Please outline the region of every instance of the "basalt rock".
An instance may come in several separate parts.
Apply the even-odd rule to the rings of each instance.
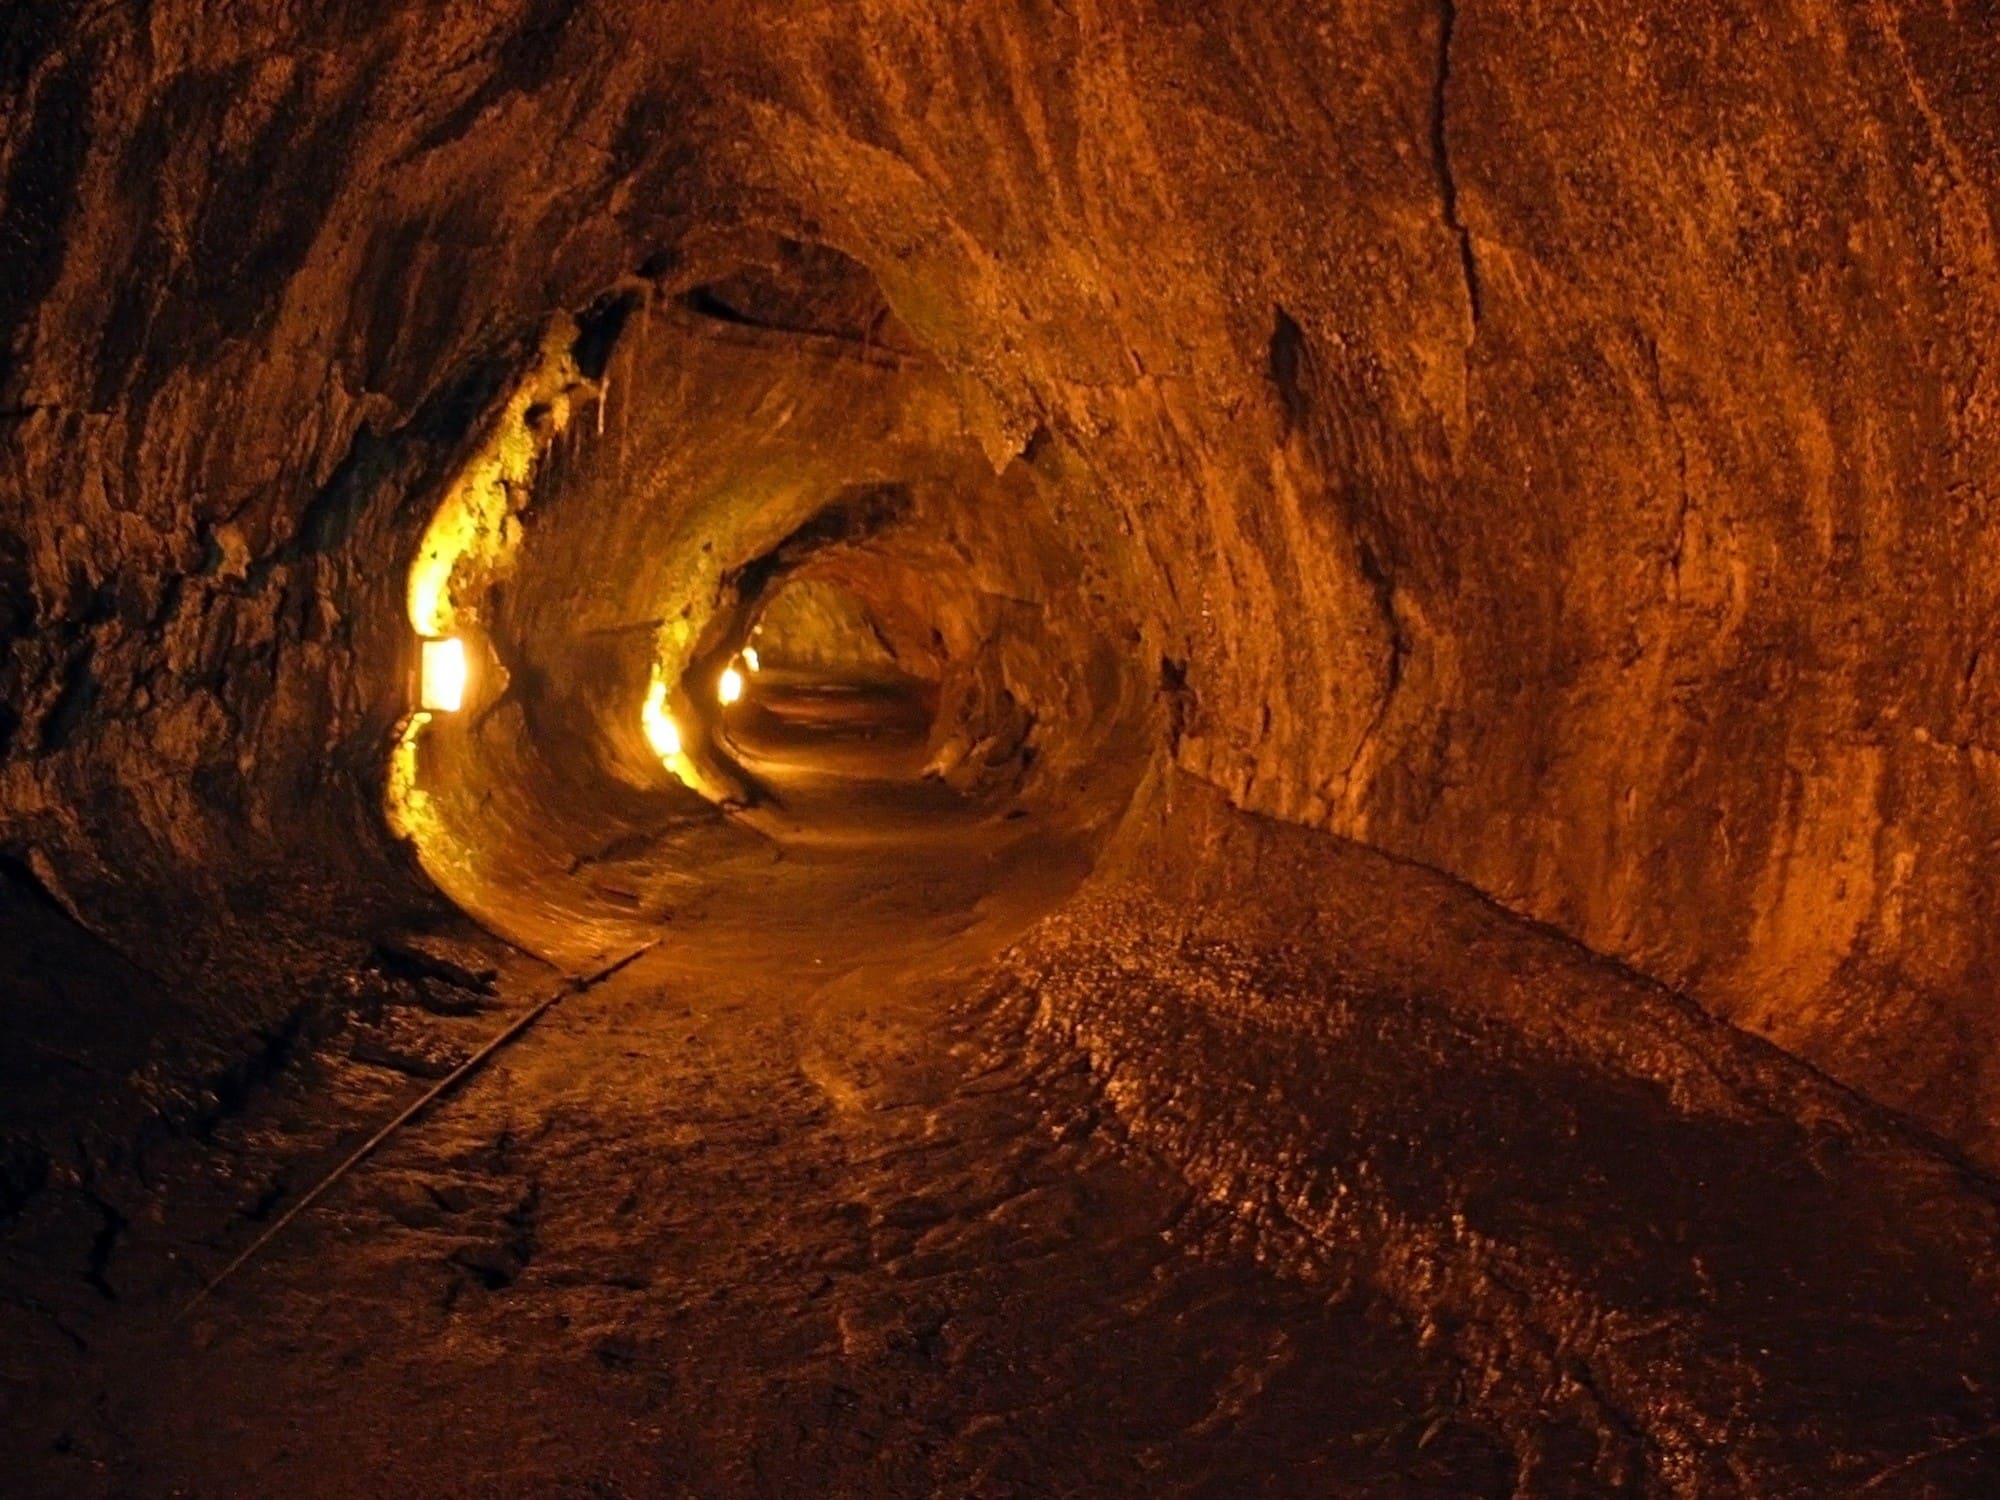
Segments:
[[[2000,654],[1993,650],[2000,529],[2000,20],[1981,6],[1703,0],[1698,5],[1116,0],[713,0],[217,6],[165,0],[150,6],[35,5],[0,38],[0,944],[19,982],[0,1015],[28,1080],[81,1118],[142,1080],[164,1119],[390,938],[457,906],[512,943],[570,967],[620,952],[692,890],[693,874],[631,856],[660,827],[719,862],[753,858],[752,824],[778,801],[708,719],[718,675],[786,584],[847,601],[793,626],[929,695],[932,769],[992,805],[1106,831],[1195,777],[1240,811],[1332,834],[1463,884],[1774,1045],[1989,1171],[2000,1166]],[[419,639],[447,621],[469,650],[472,701],[418,724]],[[39,1191],[67,1144],[25,1102],[7,1137],[0,1209]]]

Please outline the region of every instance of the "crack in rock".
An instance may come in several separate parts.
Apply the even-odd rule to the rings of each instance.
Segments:
[[[1482,293],[1472,236],[1461,217],[1458,187],[1450,154],[1448,126],[1448,92],[1451,78],[1452,50],[1458,19],[1456,0],[1440,0],[1439,46],[1433,89],[1431,117],[1433,156],[1438,174],[1443,222],[1456,238],[1472,326],[1476,330],[1482,319]]]

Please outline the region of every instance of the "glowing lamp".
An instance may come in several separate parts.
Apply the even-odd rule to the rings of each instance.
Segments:
[[[420,704],[425,711],[456,712],[462,707],[468,676],[468,663],[463,641],[454,637],[422,640]]]
[[[725,669],[718,679],[717,694],[719,702],[725,706],[735,703],[742,695],[744,687],[744,676],[733,667]]]
[[[656,680],[652,685],[642,709],[642,727],[648,743],[662,761],[669,761],[682,753],[682,739],[678,728],[666,710],[666,683]]]
[[[755,673],[761,670],[760,660],[756,648],[746,645],[741,654],[743,660],[751,673]]]

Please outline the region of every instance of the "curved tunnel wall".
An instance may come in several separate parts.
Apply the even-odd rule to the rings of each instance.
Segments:
[[[2000,145],[1983,89],[2000,55],[1989,21],[1927,5],[1711,5],[1697,21],[1615,2],[1547,20],[1508,6],[1220,7],[1193,21],[1149,4],[626,8],[540,0],[454,20],[368,9],[221,28],[191,6],[38,17],[0,59],[23,92],[0,129],[4,417],[4,843],[91,922],[145,933],[163,892],[192,878],[218,911],[250,899],[206,872],[280,865],[324,886],[393,885],[397,862],[365,818],[408,670],[393,589],[440,479],[550,313],[577,309],[662,255],[691,266],[743,225],[835,246],[866,266],[948,379],[968,439],[999,469],[1040,442],[1082,477],[1056,512],[1144,634],[1130,656],[1158,681],[1166,751],[1242,803],[1424,860],[1663,977],[1993,1160],[2000,1149],[2000,1032],[1991,1010],[1996,825],[1992,549],[2000,299],[1992,223]]]
[[[648,834],[685,841],[684,865],[747,841],[713,824],[710,802],[757,806],[773,794],[733,758],[720,731],[715,685],[768,598],[794,580],[838,579],[873,605],[907,655],[939,681],[938,763],[946,781],[982,802],[1086,809],[1085,825],[1114,818],[1138,773],[1147,690],[1123,664],[1135,629],[1103,596],[1078,586],[1084,568],[1051,508],[1073,479],[1048,453],[995,468],[964,433],[949,385],[932,362],[836,337],[693,311],[709,299],[647,287],[600,359],[567,319],[558,324],[554,379],[547,358],[506,403],[500,430],[539,439],[505,497],[491,493],[484,523],[453,486],[422,554],[414,594],[442,596],[475,664],[464,709],[419,721],[390,787],[391,812],[431,877],[461,908],[528,950],[571,963],[598,963],[648,937],[700,885],[698,868],[664,871]],[[873,281],[854,263],[817,251],[824,297],[843,300]],[[681,748],[664,759],[645,737],[642,711],[659,684]],[[771,284],[747,269],[731,276],[740,287]],[[434,634],[439,611],[415,610]],[[796,258],[806,247],[761,246]]]

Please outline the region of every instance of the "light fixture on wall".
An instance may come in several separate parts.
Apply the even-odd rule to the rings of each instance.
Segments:
[[[643,731],[650,746],[663,763],[670,762],[681,754],[683,746],[679,729],[667,711],[667,688],[664,682],[655,677],[642,708],[641,718]]]
[[[717,687],[717,698],[723,706],[731,705],[740,699],[744,689],[744,676],[732,666],[725,669],[719,677]]]
[[[420,705],[423,710],[435,712],[456,712],[462,707],[469,675],[467,654],[462,640],[456,637],[424,638],[421,644],[420,683]]]

